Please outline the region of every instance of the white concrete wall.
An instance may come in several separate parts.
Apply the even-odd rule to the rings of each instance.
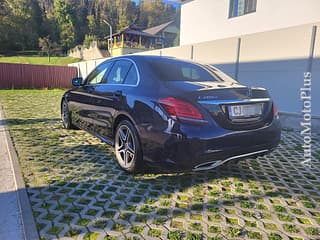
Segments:
[[[108,59],[109,58],[103,58],[99,59],[80,62],[76,63],[68,64],[68,66],[77,67],[78,69],[78,76],[81,77],[86,78],[90,73],[93,69],[101,63]]]
[[[310,50],[312,31],[312,25],[305,25],[301,26],[268,32],[254,34],[241,37],[241,43],[240,60],[238,80],[242,83],[254,86],[259,86],[267,88],[273,97],[279,109],[283,111],[299,113],[302,104],[300,98],[300,88],[303,87],[303,75],[307,68],[308,61]],[[319,97],[315,96],[314,101],[320,102]],[[320,115],[320,105],[317,110],[317,115]],[[316,109],[313,110],[315,114]]]
[[[315,48],[313,65],[312,72],[312,104],[313,102],[312,108],[314,113],[320,116],[320,23],[317,24],[318,31],[317,31]]]
[[[181,8],[181,17],[180,44],[183,45],[203,42],[249,34],[284,28],[311,23],[320,22],[320,17],[319,11],[320,9],[320,0],[257,0],[257,7],[256,12],[233,18],[229,18],[229,0],[196,0],[183,4]]]

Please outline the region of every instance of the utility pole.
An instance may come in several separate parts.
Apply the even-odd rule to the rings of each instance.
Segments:
[[[112,36],[113,32],[112,34],[112,28],[111,24],[110,24],[105,20],[102,21],[109,26],[110,41],[110,54],[112,58],[113,41]]]

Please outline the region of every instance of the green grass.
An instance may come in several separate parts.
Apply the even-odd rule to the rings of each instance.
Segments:
[[[270,223],[263,223],[264,227],[269,230],[278,230],[278,228],[276,224]]]
[[[308,235],[320,235],[320,229],[312,227],[308,227],[310,228],[306,228],[305,231]]]
[[[186,239],[189,240],[202,240],[203,238],[202,234],[192,233],[188,232],[187,235]]]
[[[151,229],[148,231],[148,235],[152,237],[160,237],[162,233],[162,230],[158,229]]]
[[[283,239],[279,234],[275,233],[272,233],[268,234],[268,236],[269,240],[282,240]]]
[[[183,222],[174,220],[172,220],[171,225],[172,228],[183,229]]]
[[[158,218],[157,218],[153,220],[153,224],[158,225],[164,225],[167,220],[166,218],[162,217]]]
[[[195,231],[202,231],[202,227],[200,223],[194,222],[195,223],[191,223],[189,226],[189,229]]]
[[[101,228],[102,229],[106,227],[107,225],[107,221],[105,220],[97,220],[93,223],[93,227],[96,228]]]
[[[221,233],[221,228],[218,226],[209,226],[208,229],[209,232],[212,233]]]
[[[81,60],[79,59],[78,59],[70,57],[51,57],[49,63],[48,57],[30,56],[13,56],[11,57],[0,57],[0,62],[3,63],[10,63],[27,64],[46,65],[56,65],[65,66],[71,63],[79,62]]]
[[[99,233],[89,232],[91,233],[87,233],[84,237],[83,239],[86,240],[97,240],[99,236]]]
[[[136,234],[142,234],[143,228],[143,226],[133,226],[130,228],[130,232]]]
[[[84,227],[88,225],[90,221],[89,219],[80,219],[76,224],[80,226],[84,226]]]
[[[262,239],[262,237],[261,233],[257,232],[249,231],[248,234],[247,233],[249,239]]]
[[[282,225],[285,231],[287,232],[294,233],[298,233],[299,231],[295,225],[291,224],[284,224]]]
[[[117,231],[123,231],[125,229],[125,225],[120,223],[115,223],[112,228],[112,230]]]
[[[81,230],[74,228],[70,228],[68,232],[66,234],[67,237],[72,237],[76,236],[81,233]]]
[[[228,228],[227,231],[229,235],[233,238],[238,237],[241,235],[241,229],[235,228]]]
[[[182,233],[179,231],[170,231],[167,236],[168,239],[171,240],[178,240],[182,239]]]
[[[47,233],[53,235],[58,235],[63,229],[63,227],[58,226],[54,226],[48,230]]]
[[[226,222],[231,225],[238,225],[239,223],[238,224],[238,219],[230,218],[226,218]]]

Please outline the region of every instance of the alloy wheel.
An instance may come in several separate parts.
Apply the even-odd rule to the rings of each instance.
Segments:
[[[134,137],[132,132],[129,127],[125,125],[121,125],[117,130],[115,146],[116,154],[116,156],[121,167],[125,169],[127,169],[131,167],[135,162],[136,151],[136,147]]]
[[[62,117],[63,123],[65,127],[65,128],[69,128],[70,122],[70,115],[66,101],[64,101],[62,107]]]

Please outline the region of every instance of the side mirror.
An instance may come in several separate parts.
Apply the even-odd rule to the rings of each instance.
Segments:
[[[76,87],[77,87],[81,86],[83,82],[83,78],[81,77],[76,77],[78,78],[73,78],[72,81],[72,85]]]

